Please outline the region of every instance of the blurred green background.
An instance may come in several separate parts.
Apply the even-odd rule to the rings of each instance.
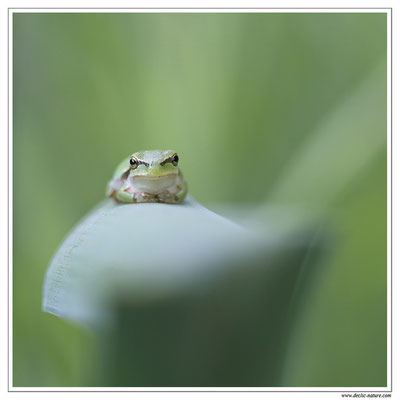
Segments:
[[[205,205],[224,204],[297,207],[318,216],[322,224],[333,226],[339,237],[333,251],[321,262],[318,280],[304,299],[303,312],[297,316],[281,386],[385,386],[387,354],[386,181],[386,13],[279,14],[271,13],[173,14],[124,14],[22,13],[13,15],[13,228],[13,377],[15,386],[70,386],[91,385],[90,369],[95,359],[92,333],[41,311],[42,284],[47,265],[60,242],[79,219],[104,197],[105,186],[120,159],[139,149],[172,148],[178,152],[191,195]]]

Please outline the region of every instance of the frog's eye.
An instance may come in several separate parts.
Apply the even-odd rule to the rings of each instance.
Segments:
[[[130,160],[130,164],[132,168],[133,169],[137,168],[137,167],[139,164],[137,160],[133,157]]]
[[[179,161],[179,158],[177,154],[175,154],[171,159],[172,164],[175,166],[177,166]]]

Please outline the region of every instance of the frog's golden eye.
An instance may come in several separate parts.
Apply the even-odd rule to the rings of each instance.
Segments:
[[[132,168],[133,169],[138,168],[136,167],[140,164],[139,163],[133,156],[130,160],[130,164]]]
[[[179,161],[179,158],[177,154],[176,154],[171,157],[171,161],[174,166],[177,166]]]

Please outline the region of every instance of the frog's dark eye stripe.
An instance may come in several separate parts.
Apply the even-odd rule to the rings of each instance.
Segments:
[[[138,166],[142,164],[148,167],[149,167],[150,164],[144,161],[138,160],[134,157],[131,157],[130,162],[130,164],[133,170],[134,169],[138,167]]]
[[[175,166],[177,166],[179,161],[179,158],[177,154],[175,153],[174,155],[168,158],[159,164],[162,166],[163,166],[167,163],[170,162]]]

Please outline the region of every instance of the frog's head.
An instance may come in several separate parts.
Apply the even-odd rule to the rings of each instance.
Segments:
[[[176,184],[177,178],[179,174],[179,170],[178,166],[179,158],[176,152],[171,150],[161,151],[163,150],[153,150],[149,151],[137,152],[131,155],[129,162],[130,164],[130,170],[128,178],[134,185],[138,189],[150,193],[159,193],[167,189]]]

